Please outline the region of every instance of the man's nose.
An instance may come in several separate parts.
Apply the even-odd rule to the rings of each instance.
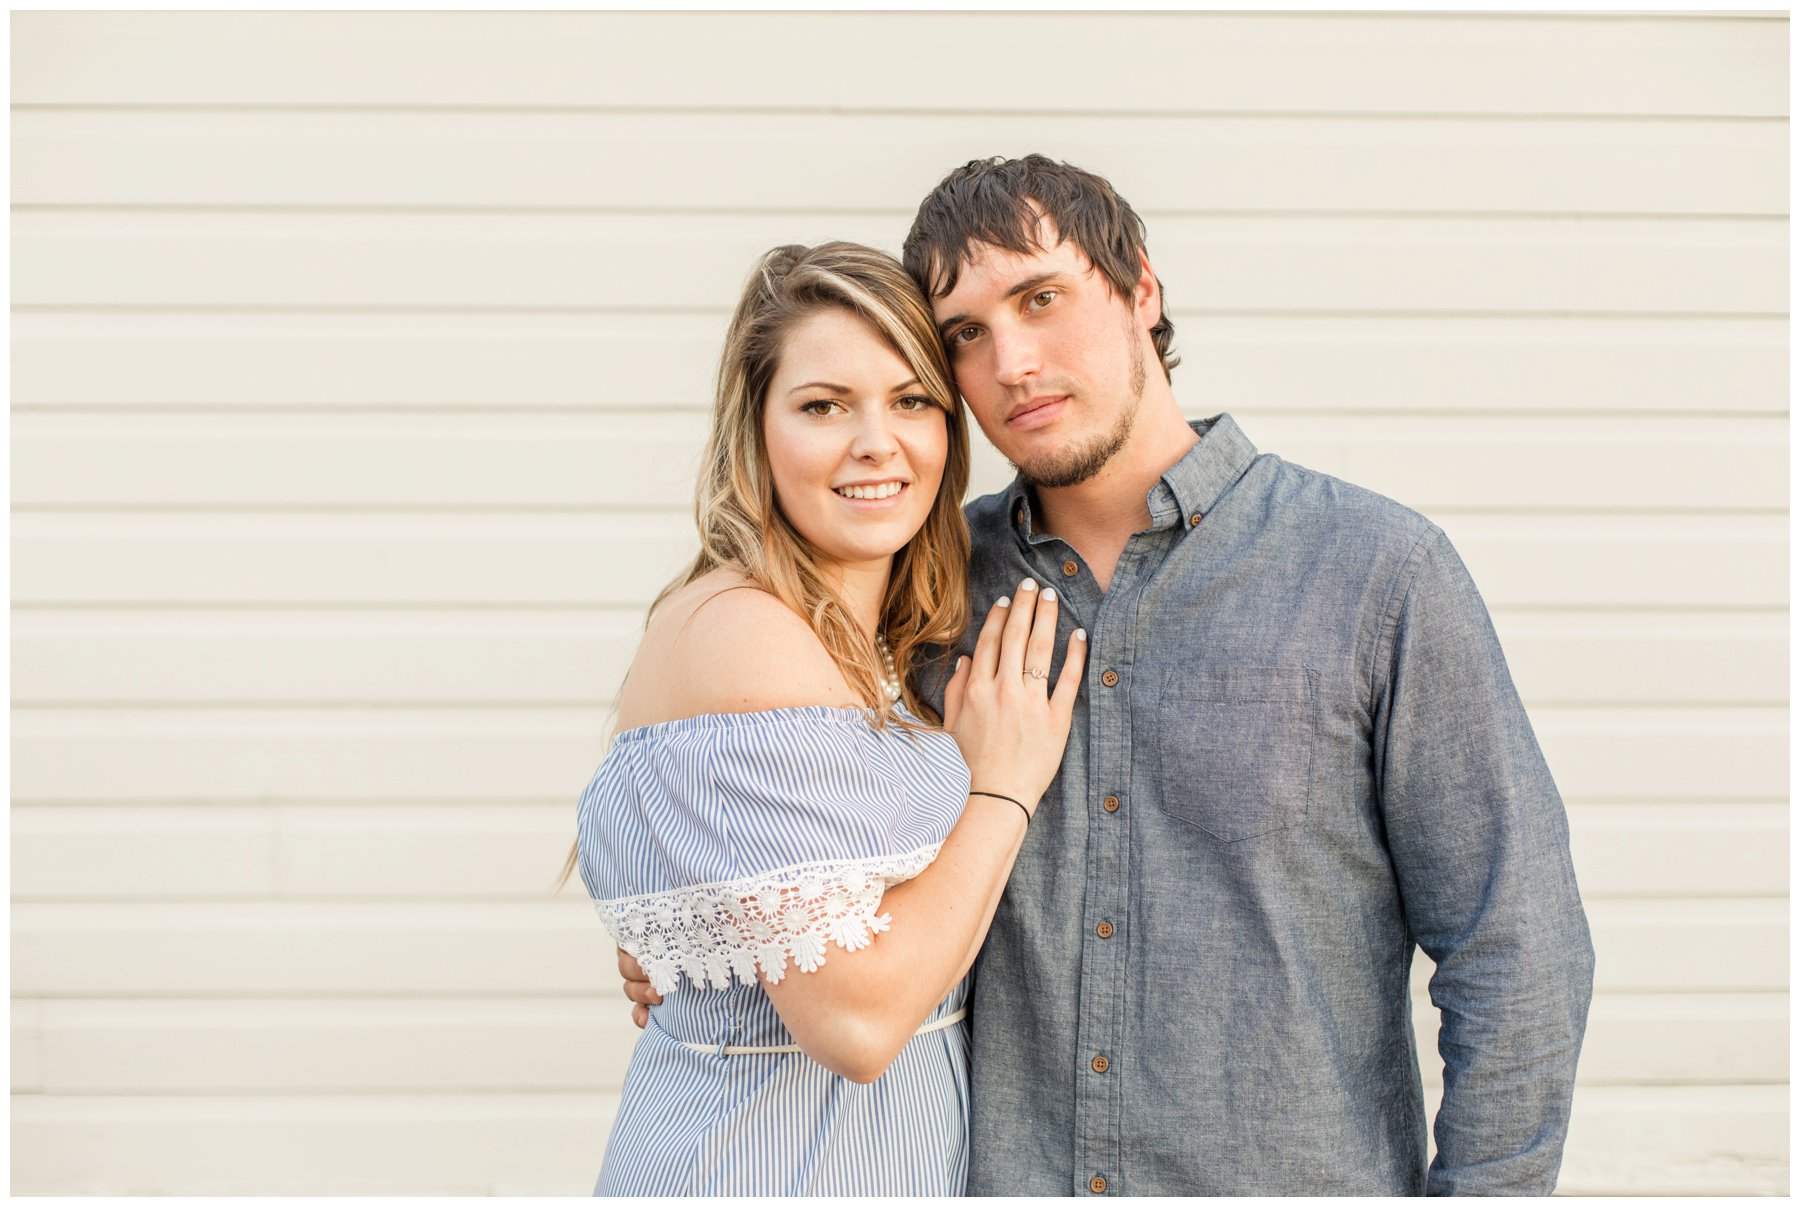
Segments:
[[[990,333],[993,348],[995,377],[1002,386],[1013,387],[1021,384],[1041,369],[1036,341],[1025,331],[1016,328],[1008,330],[994,329]]]

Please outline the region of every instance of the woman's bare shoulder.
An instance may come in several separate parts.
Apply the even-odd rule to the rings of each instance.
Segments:
[[[708,713],[745,712],[809,705],[848,706],[862,702],[848,686],[833,659],[807,623],[780,600],[733,572],[714,571],[665,599],[648,627],[621,697],[620,726],[629,728]]]

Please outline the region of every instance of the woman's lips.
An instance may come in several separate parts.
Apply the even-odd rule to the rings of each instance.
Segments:
[[[1007,426],[1015,430],[1027,430],[1043,426],[1054,421],[1059,414],[1067,400],[1067,396],[1060,396],[1019,412],[1007,419]]]
[[[883,510],[894,506],[908,497],[911,485],[907,483],[902,485],[900,490],[889,496],[877,499],[858,499],[845,496],[832,491],[834,497],[846,505],[858,510],[870,511]]]

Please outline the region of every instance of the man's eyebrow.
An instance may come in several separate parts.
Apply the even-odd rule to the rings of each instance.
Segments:
[[[1060,271],[1049,271],[1029,277],[1012,286],[1003,296],[1009,299],[1038,288],[1062,275]]]
[[[1002,298],[1010,299],[1039,288],[1063,275],[1061,270],[1053,270],[1028,277],[1016,283],[1007,290]],[[958,314],[944,320],[937,325],[940,338],[946,338],[954,327],[968,320],[968,314]]]

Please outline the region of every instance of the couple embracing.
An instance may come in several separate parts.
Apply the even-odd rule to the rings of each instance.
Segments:
[[[697,499],[701,554],[656,600],[620,698],[619,733],[579,803],[576,862],[611,935],[643,1035],[634,1051],[596,1194],[1548,1194],[1556,1182],[1591,987],[1592,950],[1570,860],[1566,819],[1475,586],[1441,530],[1398,503],[1258,451],[1229,415],[1188,423],[1172,393],[1173,333],[1136,213],[1100,176],[1032,156],[970,162],[926,197],[904,245],[904,264],[850,243],[775,249],[754,270],[729,327]],[[1408,983],[1415,946],[1432,958],[1444,1087],[1430,1166]],[[1007,489],[961,508],[971,456],[960,400],[1019,474]]]

